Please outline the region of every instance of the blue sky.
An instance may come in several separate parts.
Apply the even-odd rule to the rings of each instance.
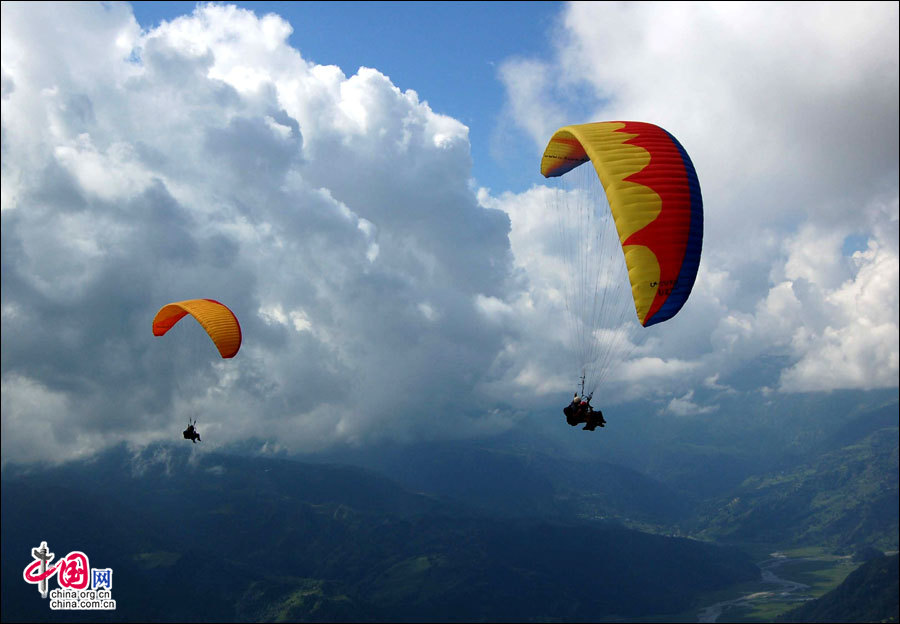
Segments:
[[[241,3],[2,3],[2,32],[2,435],[2,462],[81,457],[121,441],[141,445],[178,436],[187,417],[201,416],[205,449],[244,443],[270,431],[261,449],[302,453],[338,445],[490,436],[536,423],[564,423],[561,408],[578,382],[563,288],[568,272],[550,187],[539,175],[540,155],[550,135],[563,124],[633,119],[657,123],[679,139],[696,167],[704,200],[704,249],[694,290],[679,315],[627,341],[603,388],[604,414],[614,423],[617,406],[632,405],[622,417],[716,418],[734,404],[788,404],[798,395],[827,396],[835,391],[897,392],[900,369],[900,235],[898,231],[898,31],[898,3]],[[222,300],[239,316],[245,340],[237,357],[223,362],[198,326],[183,322],[161,339],[150,333],[152,315],[166,303],[198,297]],[[626,329],[610,325],[596,335],[622,337]]]

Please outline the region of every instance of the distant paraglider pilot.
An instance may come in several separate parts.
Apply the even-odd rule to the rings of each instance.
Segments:
[[[184,439],[190,439],[194,443],[201,441],[199,432],[195,428],[196,420],[192,424],[189,419],[189,424],[187,428],[183,433]]]
[[[590,405],[591,395],[580,397],[576,391],[571,403],[563,409],[568,425],[575,426],[584,422],[584,430],[594,431],[597,426],[604,427],[606,423],[601,410],[596,410]]]

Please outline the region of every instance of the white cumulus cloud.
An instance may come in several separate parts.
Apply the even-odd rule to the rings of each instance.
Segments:
[[[483,315],[477,300],[503,296],[509,276],[508,218],[500,211],[481,207],[468,184],[471,173],[467,127],[435,112],[411,90],[402,91],[375,68],[346,77],[338,67],[310,64],[286,41],[293,28],[276,14],[262,16],[228,5],[199,5],[192,13],[142,33],[127,5],[3,3],[2,294],[3,461],[68,458],[123,440],[138,444],[179,435],[188,417],[197,417],[207,446],[257,438],[272,448],[302,451],[382,437],[457,436],[505,427],[489,394],[478,390],[505,344],[504,332]],[[152,337],[149,323],[162,304],[194,297],[210,297],[228,304],[240,319],[244,342],[238,357],[223,362],[200,327],[188,317],[162,338]],[[44,443],[49,430],[58,443]]]

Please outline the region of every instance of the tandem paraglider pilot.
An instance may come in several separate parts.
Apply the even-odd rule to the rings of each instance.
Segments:
[[[576,391],[571,403],[563,409],[568,425],[575,426],[584,422],[583,429],[591,431],[595,430],[597,426],[604,427],[606,423],[601,410],[596,410],[590,405],[591,395],[580,397]]]
[[[199,432],[195,428],[196,421],[192,422],[189,421],[188,427],[183,431],[183,435],[184,439],[190,439],[194,443],[201,441]]]

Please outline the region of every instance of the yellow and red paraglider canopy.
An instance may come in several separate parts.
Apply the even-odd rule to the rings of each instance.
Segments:
[[[155,336],[161,336],[168,332],[175,324],[188,314],[192,315],[206,331],[214,343],[223,358],[233,358],[240,348],[242,339],[241,330],[238,320],[231,310],[223,304],[215,300],[209,299],[192,299],[165,305],[158,311],[153,321],[152,329]]]
[[[638,319],[645,328],[673,317],[684,305],[693,287],[699,266],[703,233],[703,208],[700,187],[694,167],[687,153],[675,137],[656,125],[644,122],[616,121],[564,126],[551,137],[541,161],[541,172],[546,177],[558,177],[587,162],[591,162],[606,192],[626,261]]]

